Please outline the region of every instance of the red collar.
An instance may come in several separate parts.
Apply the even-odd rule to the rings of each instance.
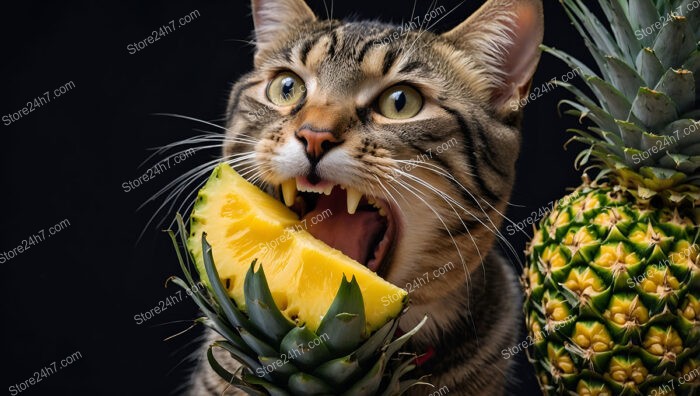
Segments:
[[[416,366],[421,367],[433,358],[435,354],[435,349],[431,346],[430,346],[425,353],[421,355],[416,357],[414,361],[416,365]]]
[[[434,358],[435,354],[435,349],[433,346],[429,346],[427,350],[423,354],[419,355],[414,359],[414,362],[418,368],[424,365]],[[401,336],[406,333],[400,328],[397,328],[396,332],[397,336]]]

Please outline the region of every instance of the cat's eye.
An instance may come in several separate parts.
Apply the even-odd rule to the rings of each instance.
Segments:
[[[304,98],[306,91],[306,87],[303,80],[298,76],[291,72],[287,71],[279,74],[269,83],[266,94],[269,100],[276,105],[281,106],[288,106],[295,105]]]
[[[418,114],[422,108],[423,104],[423,99],[420,93],[415,89],[407,85],[398,85],[388,89],[381,94],[378,101],[378,111],[384,116],[391,119],[406,119],[411,118]]]

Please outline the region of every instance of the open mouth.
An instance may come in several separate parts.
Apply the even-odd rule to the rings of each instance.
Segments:
[[[387,202],[381,199],[366,196],[353,188],[349,188],[323,180],[313,184],[305,177],[298,177],[282,183],[278,198],[298,214],[304,227],[315,237],[382,276],[386,273],[390,256],[397,239],[397,229],[396,218]]]

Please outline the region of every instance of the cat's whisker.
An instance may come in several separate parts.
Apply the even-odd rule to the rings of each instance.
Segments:
[[[177,209],[176,213],[189,213],[197,201],[194,199],[187,199],[191,196],[196,195],[197,191],[206,184],[208,179],[205,178],[195,185],[191,193],[187,195]],[[172,219],[169,226],[171,228],[176,228],[176,219]],[[177,200],[173,200],[173,204],[171,206],[169,212],[171,212]],[[186,216],[185,225],[189,225],[189,220],[188,216]],[[162,224],[165,222],[165,218],[159,223]],[[176,236],[179,232],[179,228],[176,232]]]
[[[442,218],[436,210],[431,206],[422,198],[414,191],[420,192],[422,195],[427,197],[424,192],[409,184],[398,179],[391,180],[398,185],[403,187],[414,195],[427,205],[432,212],[437,216],[439,220],[445,228],[445,229],[452,239],[453,243],[454,242],[460,256],[465,271],[465,275],[469,276],[464,260],[457,244],[452,236],[451,232]],[[445,197],[441,194],[436,189],[432,191],[437,193],[437,195],[445,200]],[[457,218],[461,219],[457,212],[455,211]],[[425,186],[428,187],[430,190],[430,186]],[[465,225],[465,229],[467,228]]]
[[[466,262],[457,242],[445,222],[435,208],[434,208],[424,199],[410,188],[409,187],[415,188],[404,182],[394,179],[393,182],[407,190],[415,196],[434,213],[446,231],[456,249],[465,273],[465,279],[467,290],[470,290],[471,279],[471,275],[467,268]],[[482,269],[484,267],[483,258],[479,250],[478,245],[467,229],[467,231],[480,257]],[[471,320],[471,315],[468,315],[474,331],[474,335],[478,334],[476,330],[476,326],[473,320]],[[469,313],[469,306],[470,302],[467,300],[467,310]],[[476,339],[477,345],[479,341],[477,335]]]
[[[149,203],[154,201],[164,194],[178,187],[182,183],[192,178],[196,178],[198,175],[203,174],[213,168],[221,160],[217,159],[209,161],[203,164],[197,166],[184,173],[176,178],[150,197],[136,209],[137,211],[141,210]]]
[[[448,172],[442,168],[436,165],[424,163],[416,163],[414,166],[430,171],[451,180],[467,193],[478,206],[481,211],[486,217],[488,221],[493,227],[492,232],[497,232],[498,228],[493,222],[481,205],[479,199],[472,194],[471,191],[464,186],[458,181]],[[444,192],[440,192],[445,196],[449,198],[453,203],[457,205],[468,214],[476,219],[484,226],[490,229],[482,220],[466,208],[465,208],[457,201]],[[418,178],[414,175],[411,175],[404,171],[400,171],[398,172]],[[422,179],[417,178],[425,183]]]
[[[234,39],[225,39],[224,42],[228,41],[231,42],[238,42],[246,44],[250,46],[255,47],[256,46],[256,42],[253,40]]]
[[[417,0],[414,0],[414,3],[412,9],[411,16],[409,20],[409,27],[410,25],[410,21],[413,21],[415,14],[417,4]],[[402,45],[399,52],[403,52],[404,49],[408,39],[409,34],[406,34],[403,40]]]
[[[196,122],[201,123],[218,128],[224,131],[228,130],[224,127],[220,125],[204,120],[189,116],[182,115],[171,113],[153,113],[153,115],[170,117],[182,119]]]
[[[240,168],[234,168],[242,177],[247,178],[248,175],[252,172],[258,170],[258,168],[257,164],[253,164]]]
[[[393,195],[384,185],[381,181],[378,176],[374,175],[374,176],[381,187],[386,193],[389,198],[395,203],[396,207],[399,211],[402,211],[401,206]],[[407,203],[409,202],[399,191],[395,189],[395,190],[403,200]]]
[[[258,142],[241,138],[229,137],[218,133],[214,135],[199,135],[178,141],[159,147],[149,149],[151,150],[156,150],[144,160],[139,166],[140,168],[155,157],[174,148],[179,146],[192,145],[203,143],[217,142],[217,145],[201,146],[196,146],[189,149],[183,150],[170,156],[173,157],[179,154],[186,153],[192,150],[200,150],[212,148],[220,148],[225,142],[254,145]]]
[[[163,194],[168,193],[164,200],[149,219],[144,228],[139,236],[138,241],[142,238],[146,231],[153,223],[160,213],[164,212],[166,206],[168,209],[165,213],[172,211],[182,195],[190,186],[198,180],[202,181],[184,197],[185,203],[189,197],[193,196],[196,192],[207,180],[207,175],[223,160],[218,158],[200,165],[184,173],[169,183],[136,209],[140,210],[147,204],[159,198]],[[255,152],[245,152],[226,157],[240,161],[249,160],[254,157]],[[165,221],[165,217],[156,226],[161,226]],[[183,205],[178,208],[179,212]]]
[[[326,0],[323,0],[323,2],[326,14],[326,19],[328,20],[332,20],[331,12],[330,14],[329,11]]]
[[[438,174],[441,176],[448,178],[454,182],[462,189],[466,192],[479,204],[479,208],[486,214],[480,204],[481,201],[489,202],[481,197],[474,196],[471,192],[456,179],[453,175],[443,168],[437,165],[425,162],[412,160],[395,160],[396,162],[403,163],[408,163],[413,166],[421,168]],[[472,176],[477,177],[470,173],[466,173]],[[488,205],[492,208],[495,209],[491,204]],[[504,219],[509,220],[507,217],[503,216]],[[491,221],[492,225],[496,225]],[[501,214],[500,212],[497,213]]]
[[[223,141],[230,141],[234,142],[239,141],[245,141],[253,143],[258,143],[260,139],[247,134],[241,133],[236,133],[235,135],[216,133],[211,132],[211,137],[221,137]],[[202,132],[208,132],[198,128],[194,128],[195,131]]]
[[[524,268],[524,265],[520,259],[519,255],[513,246],[509,242],[505,241],[505,236],[503,236],[504,240],[503,240],[506,244],[512,256],[517,262],[521,269]],[[500,211],[489,202],[485,200],[486,204],[494,211],[505,220],[509,222],[513,225],[517,224],[516,223]],[[502,234],[499,229],[499,234],[502,235]]]
[[[408,41],[410,35],[406,34],[398,54],[402,54],[402,58],[405,53],[405,48]],[[438,0],[432,0],[427,9],[428,13],[434,8]],[[421,22],[419,26],[418,27],[418,32],[416,32],[420,35],[415,39],[416,40],[419,38],[421,33],[423,30],[424,21],[422,19]],[[415,17],[413,16],[415,11],[415,1],[414,3],[414,7],[412,11],[411,21]]]
[[[451,205],[455,204],[458,208],[471,216],[483,226],[492,231],[488,224],[478,217],[456,200],[447,194],[421,178],[403,171],[399,171],[399,174],[415,181],[434,192],[437,195],[446,200],[447,203]]]
[[[405,46],[408,41],[409,36],[410,35],[406,34],[403,40],[400,48],[399,53],[403,53],[405,48]],[[417,4],[417,0],[414,0],[411,16],[409,20],[409,26],[411,26],[410,23],[414,18]],[[420,30],[421,26],[419,26]],[[422,21],[421,24],[422,26]]]
[[[244,171],[251,168],[255,168],[259,166],[259,164],[255,161],[251,160],[247,161],[240,161],[240,158],[235,158],[229,160],[223,161],[225,162],[232,166],[239,174]],[[246,168],[240,168],[245,165],[246,165]],[[248,159],[252,159],[255,157],[252,157]]]
[[[259,171],[250,177],[249,181],[250,183],[258,185],[262,189],[264,190],[266,186],[269,186],[269,183],[261,179],[265,176],[273,171],[270,169],[265,169]]]
[[[460,261],[465,272],[465,279],[467,290],[470,290],[471,277],[466,268],[466,263],[459,247],[447,226],[435,209],[431,206],[423,199],[404,185],[403,183],[395,179],[388,179],[389,182],[393,181],[417,197],[434,213],[441,222],[446,231],[450,237],[457,251]],[[400,209],[400,206],[393,196],[386,188],[377,176],[377,180],[381,186],[397,205]],[[387,184],[394,190],[407,202],[408,201],[399,190],[398,190],[390,183]],[[470,314],[468,314],[469,318],[476,335],[476,326],[472,319]],[[470,312],[470,302],[467,300],[467,311]],[[476,247],[476,243],[470,233],[469,235]],[[476,341],[478,345],[478,335]],[[483,266],[483,259],[482,261],[482,268]],[[426,195],[421,192],[424,196]],[[479,256],[481,257],[480,251]]]
[[[491,203],[479,196],[475,196],[471,191],[464,186],[449,173],[441,167],[433,164],[422,162],[416,162],[414,165],[421,168],[438,174],[451,180],[455,183],[471,197],[477,204],[482,213],[484,214],[493,228],[489,227],[482,223],[486,227],[494,233],[498,238],[499,244],[509,251],[516,260],[521,269],[523,265],[515,249],[512,245],[502,233],[485,210],[481,204],[481,202],[485,202],[488,206],[505,219],[510,220],[494,207]],[[473,213],[468,213],[478,220],[479,220]],[[397,160],[397,162],[403,162],[405,161]]]
[[[446,176],[452,175],[443,168],[437,165],[423,161],[417,160],[400,160],[396,159],[395,162],[400,163],[406,164],[411,166],[422,167],[429,166],[441,172]],[[476,175],[468,171],[464,171],[465,174],[471,176],[476,177]],[[468,169],[473,170],[473,166],[467,163],[466,165]]]
[[[137,209],[137,211],[142,209],[147,204],[159,198],[163,194],[171,189],[178,184],[191,177],[198,177],[199,174],[205,174],[209,170],[215,168],[216,164],[222,161],[220,157],[197,166],[184,173],[172,181],[156,193],[149,198],[141,205]],[[247,158],[252,157],[256,154],[251,151],[249,152],[241,153],[233,155],[237,158]]]
[[[207,171],[203,176],[205,176],[198,184],[191,189],[192,192],[188,194],[177,209],[176,213],[189,213],[195,203],[195,200],[186,199],[188,198],[196,193],[208,180],[207,174],[211,171]],[[191,184],[196,181],[199,177],[194,177],[187,183],[177,188],[177,193],[174,199],[172,199],[172,203],[168,211],[168,212],[172,212],[174,206],[178,201],[180,196],[189,186]],[[239,158],[227,161],[227,163],[232,164],[238,162],[245,163],[253,160],[246,158]],[[171,229],[175,224],[175,220],[172,220],[170,225]],[[160,224],[164,223],[163,219]]]
[[[225,135],[228,132],[227,128],[209,121],[204,120],[189,116],[182,115],[170,113],[154,113],[153,115],[172,117],[191,121],[203,124],[217,128],[222,130]],[[248,138],[255,139],[255,137],[246,134],[242,132],[237,132],[236,136],[242,135]]]
[[[408,174],[404,174],[410,179],[429,189],[430,191],[434,193],[449,205],[451,209],[459,220],[462,225],[466,231],[473,240],[471,233],[468,226],[464,222],[462,218],[459,214],[455,209],[453,203],[457,205],[461,209],[466,211],[458,202],[453,199],[448,195],[422,179]],[[471,215],[483,226],[488,229],[490,228],[475,216]],[[476,250],[479,254],[480,258],[482,258],[477,244],[474,242]],[[465,265],[465,274],[468,275],[467,269]],[[407,183],[404,183],[408,186],[411,186]],[[398,179],[397,182],[402,183]],[[482,262],[483,265],[483,259]]]
[[[249,172],[250,176],[247,176],[248,181],[253,184],[257,185],[261,190],[267,190],[268,187],[271,187],[269,183],[261,179],[262,177],[267,175],[267,174],[271,173],[271,170],[261,170],[253,172]],[[272,192],[268,191],[270,193]]]
[[[450,201],[454,201],[446,194],[433,186],[429,183],[419,178],[412,175],[406,175],[408,176],[431,190],[447,203],[464,228],[471,240],[475,248],[480,260],[482,270],[485,277],[485,266],[482,254],[468,226],[464,222],[459,214],[455,209],[453,205]],[[469,270],[467,269],[463,259],[462,260],[462,264],[465,275],[465,280],[467,284],[469,290],[471,278]],[[481,223],[485,228],[489,229],[485,224]],[[458,251],[461,259],[462,257],[461,252]],[[411,186],[407,183],[404,183],[408,186]],[[461,207],[457,202],[457,205]]]
[[[147,157],[139,166],[140,168],[150,161],[155,157],[161,155],[166,152],[175,148],[175,147],[188,145],[195,146],[170,154],[167,158],[172,158],[178,155],[209,149],[214,149],[212,148],[220,149],[223,143],[228,140],[216,139],[206,139],[202,138],[195,141],[185,142],[187,141],[182,141],[171,144],[155,149],[156,151]],[[240,144],[245,144],[254,145],[254,143],[241,141],[229,140],[228,141]],[[204,144],[213,142],[217,144],[213,144],[203,145]],[[202,143],[202,145],[194,145]]]
[[[401,56],[403,60],[411,56],[415,50],[412,50],[416,43],[420,38],[424,32],[429,31],[438,23],[448,16],[464,3],[467,0],[463,0],[433,23],[425,29],[420,29],[418,36],[414,40],[409,49],[408,54],[402,51]]]
[[[156,218],[169,203],[171,210],[184,189],[201,176],[206,174],[213,170],[216,165],[220,160],[216,159],[217,160],[210,161],[195,168],[182,175],[162,189],[136,209],[137,211],[142,209],[146,205],[161,195],[171,190],[173,190],[164,200],[149,219],[144,228],[139,236],[139,241]],[[195,192],[191,192],[186,198],[192,195]],[[159,225],[163,224],[163,220],[161,220],[158,224]]]

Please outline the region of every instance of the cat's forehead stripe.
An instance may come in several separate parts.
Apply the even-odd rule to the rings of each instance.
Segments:
[[[299,55],[302,65],[306,66],[309,54],[318,42],[323,35],[317,34],[310,39],[306,40],[301,47]]]
[[[399,50],[397,49],[390,49],[384,54],[384,59],[382,71],[382,75],[386,75],[395,63],[399,54]]]
[[[330,58],[334,58],[335,56],[336,51],[336,47],[338,44],[338,35],[336,31],[336,29],[334,29],[330,34],[330,40],[327,51],[329,59]]]

